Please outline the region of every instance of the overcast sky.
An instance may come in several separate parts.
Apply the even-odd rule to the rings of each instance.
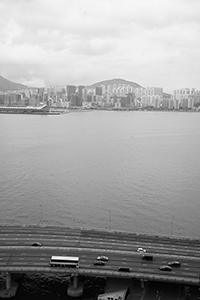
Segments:
[[[54,0],[0,0],[0,75],[12,81],[31,86],[78,84],[89,85],[102,80],[117,78],[133,81],[145,87],[163,87],[165,92],[171,92],[175,89],[186,87],[200,89],[200,0]]]

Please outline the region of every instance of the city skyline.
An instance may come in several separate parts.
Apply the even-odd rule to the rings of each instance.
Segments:
[[[88,0],[77,1],[63,0],[54,1],[40,0],[30,1],[20,0],[12,0],[8,1],[2,0],[0,6],[2,12],[1,21],[0,42],[1,56],[0,60],[1,74],[7,79],[29,86],[63,85],[63,84],[86,85],[103,80],[105,78],[125,78],[131,81],[137,82],[142,86],[162,86],[168,92],[185,87],[200,89],[199,77],[200,73],[200,43],[199,39],[200,23],[198,13],[200,6],[199,1],[177,0],[171,1],[148,0],[136,1],[126,0],[122,1],[106,0],[92,2]]]
[[[92,87],[70,85],[60,86],[52,86],[41,88],[31,88],[14,91],[9,91],[4,93],[0,93],[0,107],[3,113],[6,109],[10,110],[12,105],[15,112],[17,107],[27,106],[40,106],[45,104],[48,107],[70,108],[74,109],[78,108],[87,109],[129,109],[134,110],[141,109],[176,110],[188,110],[199,111],[200,107],[200,92],[194,88],[192,89],[185,88],[177,90],[174,90],[174,95],[165,93],[163,92],[163,88],[159,87],[151,87],[145,88],[137,85],[134,87],[128,84],[117,84],[112,81],[105,81],[106,85],[97,85]],[[112,82],[114,84],[107,84]]]
[[[23,90],[34,89],[45,89],[52,88],[56,90],[65,89],[70,86],[75,88],[77,90],[81,87],[85,88],[89,91],[95,90],[95,88],[100,87],[102,87],[107,93],[107,91],[111,91],[116,88],[126,88],[130,87],[132,89],[128,89],[126,93],[131,92],[136,89],[162,89],[162,92],[167,95],[171,95],[176,94],[178,90],[179,91],[184,90],[188,94],[188,91],[194,92],[195,91],[199,93],[199,90],[195,87],[193,86],[192,88],[186,87],[182,87],[174,89],[172,92],[168,93],[165,91],[165,87],[157,86],[147,86],[145,87],[136,82],[126,80],[121,78],[117,78],[109,79],[87,85],[82,84],[82,85],[69,84],[67,83],[60,85],[49,85],[38,87],[24,86],[20,83],[13,82],[8,79],[7,79],[0,75],[0,93],[6,93],[19,92]]]

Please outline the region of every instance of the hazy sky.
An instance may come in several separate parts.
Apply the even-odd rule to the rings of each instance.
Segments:
[[[0,75],[12,81],[35,86],[73,84],[77,85],[82,84],[87,85],[107,79],[121,78],[135,82],[145,87],[151,86],[163,87],[165,91],[171,92],[177,88],[187,87],[200,89],[200,0],[69,0],[0,0]]]

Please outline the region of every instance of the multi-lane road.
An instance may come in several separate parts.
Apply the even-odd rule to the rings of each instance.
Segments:
[[[0,271],[21,272],[35,271],[40,272],[72,272],[80,274],[94,275],[100,275],[109,277],[131,277],[159,281],[177,282],[197,285],[199,284],[200,262],[200,240],[188,239],[182,239],[167,237],[143,235],[110,231],[103,231],[84,229],[72,229],[61,227],[36,227],[0,226]],[[50,257],[53,255],[80,256],[80,268],[76,270],[61,268],[50,267]],[[159,270],[160,265],[164,265],[173,260],[177,260],[181,262],[181,268],[174,268],[169,272]],[[137,252],[138,246],[146,249],[147,253],[151,253],[154,257],[154,261],[145,261],[141,260],[142,254]],[[109,257],[109,261],[105,263],[105,266],[93,266],[98,255],[105,255]],[[129,267],[131,272],[127,273],[118,271],[119,266]],[[35,242],[43,243],[41,247],[36,247],[30,246]]]

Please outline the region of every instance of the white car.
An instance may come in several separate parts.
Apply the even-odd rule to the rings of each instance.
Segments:
[[[146,252],[146,250],[140,247],[137,249],[137,252],[144,253]]]
[[[104,256],[99,256],[98,255],[97,260],[102,261],[108,261],[108,257]]]

